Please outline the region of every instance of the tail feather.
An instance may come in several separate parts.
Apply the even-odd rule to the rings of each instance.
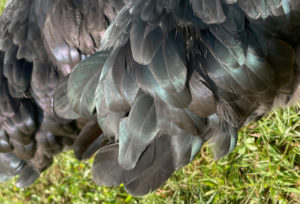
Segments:
[[[100,149],[94,161],[93,168],[93,178],[98,185],[111,186],[116,186],[122,183],[124,183],[126,191],[135,196],[139,196],[144,195],[154,190],[163,184],[171,175],[174,171],[190,162],[194,157],[201,147],[202,143],[197,137],[184,135],[182,136],[176,136],[160,135],[147,147],[141,156],[136,166],[132,169],[128,171],[119,166],[118,161],[119,144],[114,144]]]
[[[92,120],[89,122],[83,127],[75,141],[73,145],[73,148],[75,155],[77,159],[81,160],[89,158],[102,146],[106,143],[105,137],[104,136],[98,124],[97,120]]]
[[[25,162],[17,157],[16,156],[15,154],[11,153],[1,153],[0,156],[0,182],[2,182],[10,179],[19,173],[22,169],[25,164]]]

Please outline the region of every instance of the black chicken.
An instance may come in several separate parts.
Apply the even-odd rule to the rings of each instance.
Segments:
[[[211,141],[216,158],[220,158],[234,149],[237,139],[237,131],[250,121],[259,119],[274,107],[289,105],[297,101],[300,59],[300,0],[72,0],[13,0],[4,11],[0,19],[0,119],[0,152],[0,181],[19,175],[17,186],[26,187],[36,180],[41,172],[51,165],[52,157],[64,150],[73,148],[78,159],[87,159],[97,152],[92,171],[95,182],[99,185],[114,186],[124,183],[126,190],[133,195],[144,195],[156,189],[166,181],[174,171],[186,165],[194,159],[204,142]]]

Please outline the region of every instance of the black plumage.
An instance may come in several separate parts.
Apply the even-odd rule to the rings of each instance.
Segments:
[[[99,185],[112,186],[124,183],[126,190],[133,195],[144,195],[156,189],[166,181],[174,171],[191,162],[199,152],[204,142],[211,142],[217,159],[233,151],[236,144],[238,130],[247,123],[266,114],[274,107],[290,105],[298,101],[299,90],[300,42],[300,4],[298,0],[100,0],[80,1],[76,0],[12,0],[0,18],[0,153],[0,179],[4,180],[20,174],[17,186],[24,187],[30,185],[52,162],[52,157],[66,149],[73,148],[78,159],[87,159],[97,152],[92,171],[95,182]]]

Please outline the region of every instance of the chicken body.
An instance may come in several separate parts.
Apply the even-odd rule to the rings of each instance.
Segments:
[[[200,150],[203,143],[208,141],[212,143],[216,158],[220,158],[233,150],[236,144],[238,130],[244,125],[265,115],[274,107],[291,105],[296,102],[299,94],[300,38],[300,2],[296,0],[133,0],[64,1],[60,0],[14,0],[1,16],[0,39],[1,97],[1,151],[14,153],[24,167],[20,170],[20,187],[27,186],[35,180],[41,171],[51,165],[51,157],[67,147],[73,148],[78,159],[88,158],[97,151],[92,171],[95,182],[99,185],[112,186],[124,183],[126,190],[133,195],[144,195],[156,189],[166,181],[174,171],[191,162]],[[12,156],[6,152],[2,157]]]

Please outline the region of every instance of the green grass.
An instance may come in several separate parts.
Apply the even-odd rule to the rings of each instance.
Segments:
[[[24,203],[29,201],[33,203],[97,203],[101,202],[108,203],[228,203],[288,203],[295,204],[300,202],[300,123],[298,109],[288,109],[284,111],[280,110],[271,114],[257,123],[253,123],[240,131],[237,148],[229,155],[218,161],[214,161],[209,150],[206,145],[196,160],[173,175],[163,187],[149,195],[139,198],[132,197],[126,193],[122,187],[114,188],[99,187],[94,184],[90,173],[92,161],[80,162],[75,159],[72,152],[67,152],[57,157],[54,163],[40,178],[36,183],[26,189],[18,189],[14,187],[15,180],[4,183],[0,187],[0,204],[9,201],[15,203]]]
[[[206,145],[197,158],[190,164],[173,175],[164,186],[151,194],[140,198],[135,198],[128,195],[122,187],[114,188],[97,187],[93,181],[90,173],[92,161],[80,162],[75,159],[72,152],[67,152],[56,157],[54,163],[47,171],[43,173],[39,180],[27,189],[19,189],[14,186],[16,179],[0,184],[0,203],[150,203],[249,203],[288,203],[293,204],[300,203],[300,128],[299,109],[292,109],[282,110],[274,112],[257,123],[253,123],[240,131],[237,147],[231,154],[218,161],[214,161],[209,150]],[[0,12],[6,1],[0,0]]]
[[[0,14],[1,14],[5,6],[6,0],[0,0]]]

